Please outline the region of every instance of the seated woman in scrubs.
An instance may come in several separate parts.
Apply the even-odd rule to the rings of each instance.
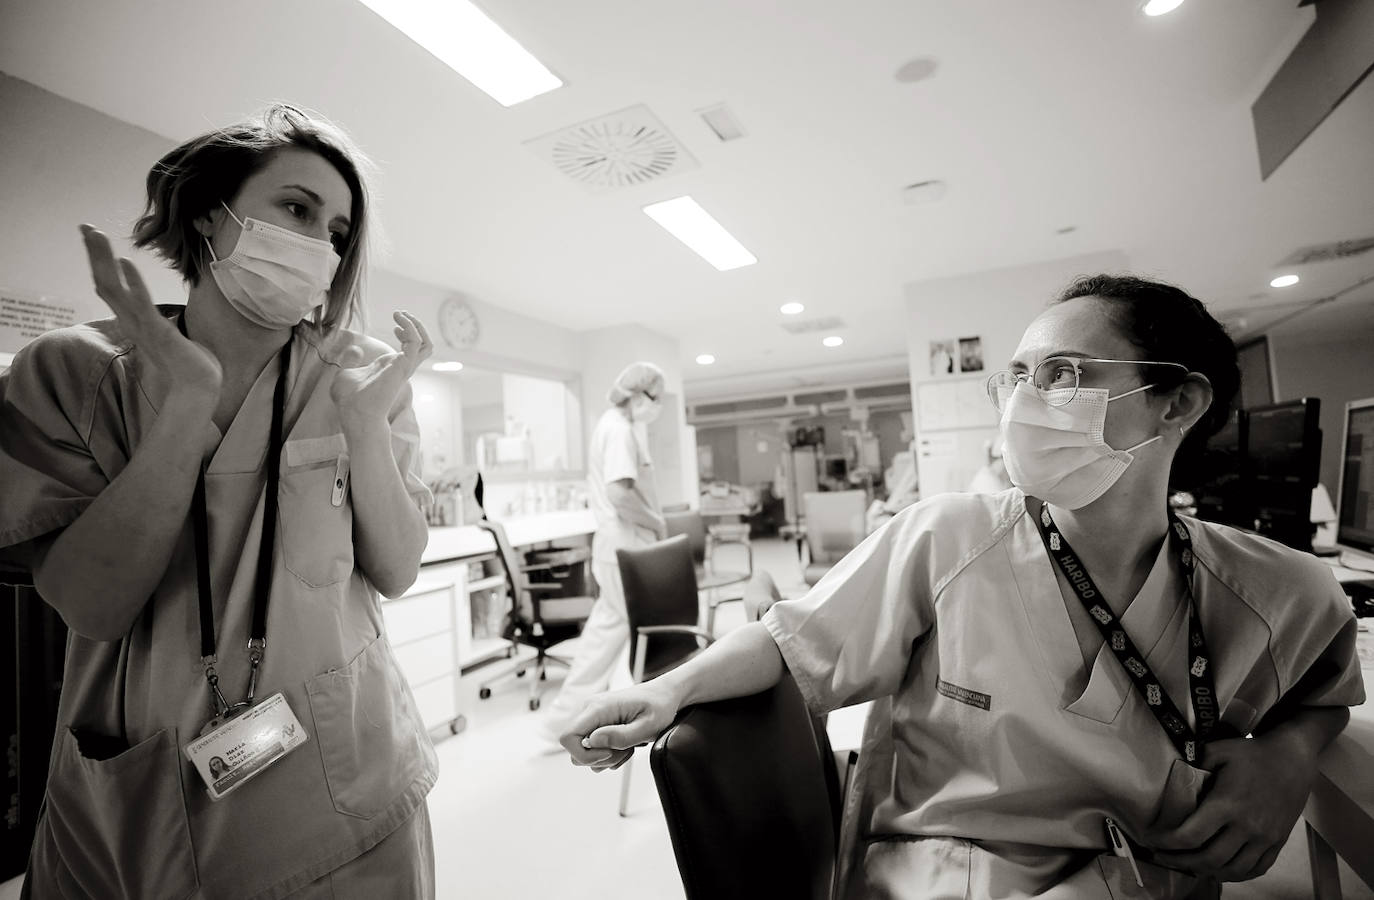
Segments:
[[[80,228],[97,290],[115,317],[46,333],[21,350],[0,383],[0,549],[30,566],[37,591],[71,628],[45,807],[29,862],[24,895],[36,898],[433,897],[433,854],[425,798],[437,775],[436,757],[384,634],[377,593],[396,597],[415,579],[427,534],[419,504],[428,494],[414,472],[418,437],[407,380],[431,348],[422,324],[404,312],[394,315],[401,352],[347,328],[358,317],[369,209],[361,156],[340,130],[287,106],[273,106],[258,118],[189,140],[156,163],[147,178],[147,206],[134,231],[135,243],[162,255],[189,284],[186,305],[155,306],[130,260],[116,260],[107,237],[87,225]]]
[[[666,727],[684,705],[756,692],[775,683],[786,666],[817,713],[875,699],[860,757],[856,858],[849,862],[844,896],[855,898],[1073,897],[1215,897],[1218,882],[1252,879],[1270,867],[1304,806],[1320,753],[1363,699],[1351,609],[1328,569],[1313,558],[1248,533],[1171,514],[1166,502],[1171,468],[1225,421],[1239,382],[1234,345],[1201,303],[1176,288],[1129,277],[1098,276],[1076,282],[1027,328],[1009,370],[989,379],[990,397],[1000,411],[1006,465],[1015,487],[998,494],[947,494],[915,504],[861,544],[803,598],[774,604],[762,621],[733,631],[696,659],[650,683],[591,699],[564,740],[577,763],[605,769]]]

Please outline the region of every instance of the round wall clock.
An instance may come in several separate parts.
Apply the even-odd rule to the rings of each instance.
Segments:
[[[473,347],[480,337],[480,327],[476,313],[466,301],[457,297],[452,297],[445,300],[439,308],[439,331],[446,344],[456,348]]]

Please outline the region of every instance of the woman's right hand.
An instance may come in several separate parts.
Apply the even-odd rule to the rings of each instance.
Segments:
[[[93,226],[82,224],[81,229],[97,294],[114,312],[124,333],[166,378],[173,393],[207,405],[212,411],[218,402],[223,370],[217,359],[206,349],[183,336],[175,325],[157,310],[143,280],[131,261],[126,258],[116,259],[109,239]]]
[[[679,709],[679,702],[663,685],[650,682],[621,690],[597,695],[590,699],[574,719],[562,740],[575,765],[588,766],[598,771],[608,768],[617,768],[629,758],[634,748],[654,740],[671,725]]]

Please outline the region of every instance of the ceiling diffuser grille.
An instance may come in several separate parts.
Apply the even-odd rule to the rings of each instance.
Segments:
[[[552,164],[571,179],[594,191],[604,191],[636,186],[697,167],[697,162],[680,142],[645,105],[638,105],[612,114],[583,122],[526,142],[526,146]]]
[[[821,331],[831,331],[840,329],[844,327],[844,321],[837,317],[826,317],[814,319],[797,321],[786,321],[779,323],[781,327],[793,334],[802,334]]]

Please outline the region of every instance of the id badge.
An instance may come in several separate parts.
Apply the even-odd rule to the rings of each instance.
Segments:
[[[212,800],[219,800],[308,740],[308,736],[280,691],[243,713],[220,724],[185,745],[184,752],[200,775]]]

